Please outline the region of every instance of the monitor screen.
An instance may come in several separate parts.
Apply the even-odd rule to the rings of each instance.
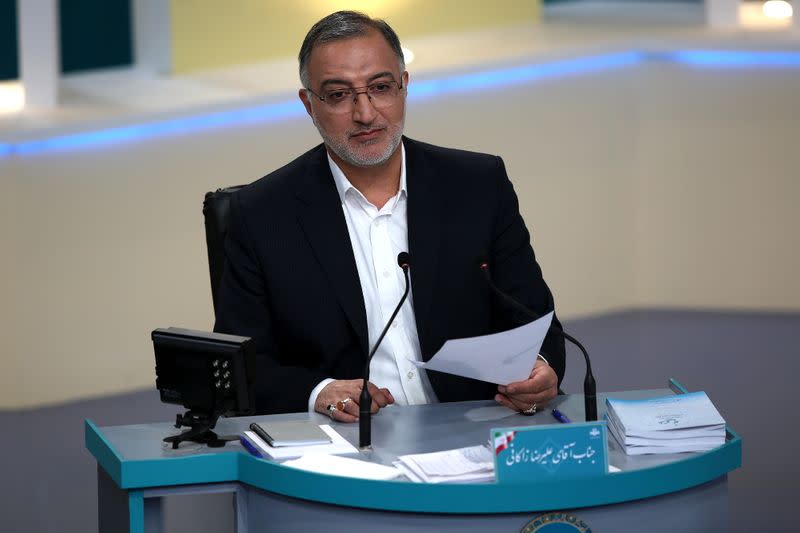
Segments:
[[[156,368],[156,383],[162,402],[182,405],[189,410],[210,415],[223,415],[232,416],[250,414],[254,411],[254,390],[255,358],[251,338],[171,327],[153,330],[151,335],[154,345]]]

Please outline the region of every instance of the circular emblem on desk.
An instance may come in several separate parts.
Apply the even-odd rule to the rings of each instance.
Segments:
[[[521,529],[520,533],[591,533],[590,527],[582,520],[576,516],[568,513],[560,512],[551,512],[536,517],[528,523]]]

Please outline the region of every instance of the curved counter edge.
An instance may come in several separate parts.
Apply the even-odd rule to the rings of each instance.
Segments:
[[[135,489],[192,484],[238,481],[266,491],[300,499],[342,506],[391,511],[454,514],[476,514],[509,513],[598,506],[642,499],[672,493],[709,482],[741,466],[741,438],[729,428],[731,438],[724,445],[704,453],[687,455],[684,459],[650,468],[619,472],[582,480],[537,480],[524,484],[423,484],[404,481],[376,481],[319,474],[302,471],[240,453],[213,453],[156,460],[124,460],[89,419],[85,421],[85,445],[101,466],[122,489]]]

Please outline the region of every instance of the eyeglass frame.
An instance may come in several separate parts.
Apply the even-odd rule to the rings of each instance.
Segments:
[[[393,80],[379,80],[364,86],[356,87],[349,87],[338,90],[343,91],[352,91],[353,95],[352,102],[353,106],[357,103],[358,97],[361,93],[367,95],[368,100],[371,104],[373,101],[368,91],[369,87],[380,84],[397,84],[398,96],[404,88],[403,82],[392,79]],[[334,105],[328,102],[326,97],[318,94],[307,86],[303,88],[321,101],[326,103],[330,109],[335,109]],[[337,89],[333,89],[329,92],[336,92]]]

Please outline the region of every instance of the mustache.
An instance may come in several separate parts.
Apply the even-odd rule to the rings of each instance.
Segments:
[[[382,129],[388,129],[388,125],[374,124],[376,125],[371,125],[367,127],[363,127],[355,129],[349,130],[346,133],[348,137],[351,137],[360,134]]]

